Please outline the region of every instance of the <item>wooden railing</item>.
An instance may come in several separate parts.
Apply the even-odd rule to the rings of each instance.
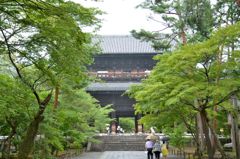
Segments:
[[[192,147],[186,147],[184,150],[180,151],[179,149],[172,147],[169,148],[169,153],[173,155],[175,155],[183,158],[184,159],[198,159],[198,157],[196,153],[196,149]],[[214,154],[214,159],[219,159],[221,158],[221,154],[218,152],[216,152],[215,156]],[[200,159],[207,159],[209,158],[205,155]]]
[[[90,75],[101,78],[106,79],[116,79],[114,78],[121,79],[126,79],[131,78],[129,79],[135,78],[139,79],[147,77],[150,72],[151,71],[133,71],[129,72],[119,71],[100,71],[98,72],[89,72]]]

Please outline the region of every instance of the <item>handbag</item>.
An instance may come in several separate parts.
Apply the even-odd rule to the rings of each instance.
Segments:
[[[158,150],[155,146],[152,151],[154,152],[158,151]]]

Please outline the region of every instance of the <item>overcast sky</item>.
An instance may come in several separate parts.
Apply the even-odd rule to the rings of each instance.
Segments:
[[[147,17],[151,14],[152,14],[150,11],[135,7],[145,0],[105,0],[102,2],[97,2],[90,0],[73,0],[71,1],[77,2],[85,6],[86,7],[97,7],[106,12],[107,14],[104,15],[100,18],[103,19],[102,27],[98,34],[103,35],[125,35],[130,34],[129,32],[134,29],[139,30],[143,28],[147,30],[157,30],[162,29],[158,27],[161,27],[159,23],[153,21],[148,19]]]

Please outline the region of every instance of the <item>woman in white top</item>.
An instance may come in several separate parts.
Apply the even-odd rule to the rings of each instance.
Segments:
[[[156,140],[156,141],[153,147],[153,151],[155,155],[155,157],[156,159],[160,159],[161,147],[159,140]]]

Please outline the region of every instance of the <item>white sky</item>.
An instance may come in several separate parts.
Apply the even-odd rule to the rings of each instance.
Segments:
[[[145,0],[103,0],[103,2],[97,2],[90,0],[71,0],[73,1],[81,4],[86,7],[94,7],[99,8],[107,13],[107,14],[104,15],[100,17],[104,21],[102,23],[102,27],[98,33],[98,34],[103,35],[126,35],[130,34],[130,31],[134,29],[139,31],[142,27],[143,28],[147,30],[152,31],[161,29],[161,25],[158,23],[148,19],[147,17],[152,13],[146,9],[136,8],[137,4],[138,5]]]

